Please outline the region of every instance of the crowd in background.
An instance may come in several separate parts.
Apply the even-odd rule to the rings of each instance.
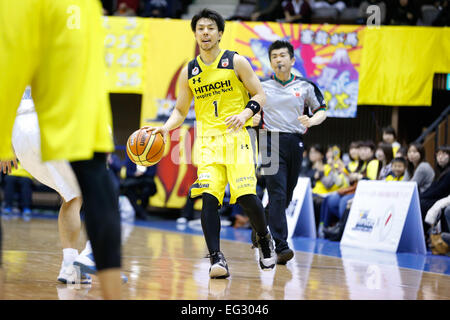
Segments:
[[[374,5],[378,6],[380,14],[380,24],[385,25],[417,25],[448,26],[450,22],[449,0],[312,0],[241,0],[236,6],[234,14],[225,18],[229,20],[268,21],[275,21],[293,23],[312,23],[365,24],[368,18],[374,11],[367,8]],[[187,14],[189,5],[195,4],[195,0],[102,0],[105,15],[150,17],[163,18],[183,18],[183,14]],[[211,7],[218,2],[211,1]]]

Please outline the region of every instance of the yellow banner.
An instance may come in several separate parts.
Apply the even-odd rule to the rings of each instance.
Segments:
[[[366,28],[365,33],[365,38],[363,46],[358,99],[358,104],[398,106],[431,106],[433,79],[434,73],[450,73],[450,28],[417,27],[402,27],[386,26],[378,29]]]
[[[107,67],[108,85],[110,92],[119,93],[143,93],[145,78],[144,70],[148,51],[145,47],[149,42],[147,29],[148,19],[133,17],[128,18],[118,17],[104,17],[104,27],[107,32],[105,40],[105,59]]]

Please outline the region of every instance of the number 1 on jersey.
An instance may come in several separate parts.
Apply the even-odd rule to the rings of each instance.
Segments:
[[[214,108],[215,112],[215,116],[218,117],[218,105],[217,101],[213,101]]]

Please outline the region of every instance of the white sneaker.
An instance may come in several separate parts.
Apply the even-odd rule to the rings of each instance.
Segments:
[[[57,280],[65,284],[91,284],[92,282],[92,278],[87,274],[82,272],[78,272],[78,270],[73,266],[75,265],[71,264],[66,265],[63,263],[60,270]]]
[[[73,264],[75,267],[80,269],[81,273],[90,274],[96,274],[97,272],[95,261],[92,252],[88,254],[86,250],[84,250],[75,260]],[[125,274],[121,272],[121,279],[124,284],[128,282],[128,278]]]

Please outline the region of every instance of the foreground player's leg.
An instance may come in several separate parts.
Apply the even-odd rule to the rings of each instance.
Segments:
[[[96,153],[92,160],[72,162],[71,164],[77,177],[82,193],[83,200],[85,208],[85,220],[87,233],[92,245],[92,247],[103,295],[105,299],[120,299],[121,293],[121,279],[120,275],[121,259],[121,240],[120,217],[118,209],[118,197],[115,191],[106,167],[106,154],[100,153]]]
[[[202,196],[203,202],[201,216],[201,223],[206,243],[208,248],[211,265],[209,272],[211,278],[225,278],[230,276],[226,260],[222,252],[220,252],[220,230],[221,224],[218,209],[219,202],[215,196],[204,192]]]
[[[257,196],[253,194],[248,194],[239,197],[237,200],[238,204],[241,206],[248,216],[253,229],[256,231],[256,243],[259,250],[260,261],[260,265],[262,269],[274,268],[276,261],[276,256],[271,235],[268,231],[263,207],[261,202]]]
[[[91,277],[84,273],[77,273],[73,266],[74,261],[78,256],[78,250],[76,249],[81,228],[80,213],[82,202],[81,197],[77,197],[69,201],[64,201],[60,208],[58,219],[58,226],[60,239],[63,250],[63,259],[57,280],[63,283],[74,283],[78,282],[82,284],[91,284],[92,282]]]

